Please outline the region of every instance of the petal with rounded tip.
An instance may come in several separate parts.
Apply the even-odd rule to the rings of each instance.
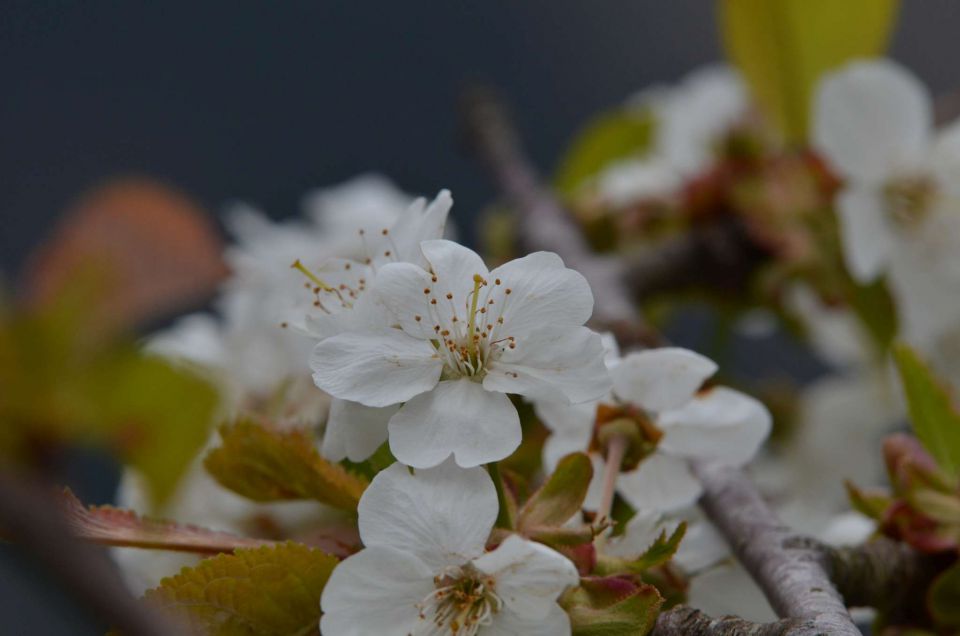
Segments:
[[[336,397],[374,407],[383,407],[403,402],[434,387],[438,381],[444,365],[429,342],[413,338],[399,330],[388,330],[380,333],[348,332],[321,341],[314,349],[310,362],[314,381],[319,388]]]
[[[487,472],[481,468],[462,469],[449,460],[434,468],[417,470],[412,474],[406,466],[396,463],[379,473],[364,493],[358,507],[360,536],[365,546],[388,546],[415,554],[437,572],[448,566],[459,566],[483,553],[485,543],[496,519],[499,508],[495,487]]]
[[[615,393],[622,400],[630,402],[651,412],[659,412],[678,407],[690,400],[705,380],[716,372],[717,364],[705,357],[687,349],[666,347],[630,353],[611,371]]]
[[[471,467],[503,459],[511,454],[520,444],[522,436],[519,417],[515,407],[504,394],[485,390],[481,384],[468,379],[441,381],[435,389],[415,397],[406,403],[389,423],[390,446],[396,458],[405,464],[418,468],[427,468],[437,465],[453,454],[458,466]]]
[[[534,620],[546,617],[556,602],[557,597],[568,587],[579,584],[579,575],[577,569],[569,559],[542,544],[526,540],[516,535],[511,535],[494,550],[474,560],[473,564],[482,571],[494,577],[496,581],[496,592],[506,607],[522,616]]]
[[[325,636],[367,636],[371,634],[402,634],[417,633],[422,622],[416,605],[435,589],[433,578],[435,572],[414,555],[388,546],[372,546],[364,549],[341,562],[334,570],[326,584],[321,597],[322,616],[319,627]]]

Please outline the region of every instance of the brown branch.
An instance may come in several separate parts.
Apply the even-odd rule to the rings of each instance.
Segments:
[[[908,624],[924,618],[926,603],[926,593],[935,578],[955,562],[955,554],[926,555],[919,553],[906,544],[881,536],[855,547],[835,547],[823,545],[801,537],[794,541],[808,543],[809,547],[818,550],[831,579],[849,607],[870,607],[883,609],[889,622]]]
[[[139,602],[130,594],[113,565],[102,548],[81,541],[73,536],[67,523],[59,513],[59,506],[48,489],[38,482],[4,470],[0,474],[0,524],[3,534],[38,561],[98,620],[118,629],[121,633],[142,636],[169,636],[184,632],[171,625],[166,617]]]
[[[760,587],[778,616],[799,619],[815,626],[821,632],[790,631],[789,634],[823,633],[856,635],[860,634],[848,612],[844,600],[831,581],[819,545],[797,540],[797,536],[784,526],[768,506],[747,476],[741,470],[731,467],[696,463],[693,470],[705,489],[700,505],[725,538],[737,557]]]
[[[720,635],[743,636],[795,636],[803,632],[803,622],[795,619],[786,619],[771,623],[756,623],[740,618],[729,616],[713,618],[696,609],[685,606],[678,606],[659,615],[651,636],[716,636]]]
[[[593,323],[616,334],[621,342],[652,344],[658,341],[655,333],[646,327],[631,301],[630,293],[623,280],[622,264],[617,260],[600,258],[592,252],[576,225],[565,212],[552,192],[541,185],[537,171],[526,159],[502,106],[494,94],[487,90],[476,88],[465,94],[463,101],[467,138],[503,193],[522,213],[518,215],[520,239],[526,249],[550,251],[561,255],[567,266],[580,272],[590,281],[595,300]]]
[[[828,574],[835,574],[839,580],[859,582],[854,574],[842,572],[841,562],[858,567],[858,561],[826,560],[825,552],[817,546],[801,541],[782,524],[747,477],[738,469],[697,464],[694,469],[705,490],[700,503],[767,597],[777,614],[785,619],[769,625],[758,625],[736,619],[710,619],[687,608],[664,613],[657,625],[657,634],[781,634],[792,636],[819,634],[860,635]],[[499,189],[511,200],[519,214],[521,236],[528,247],[558,252],[570,266],[581,271],[593,285],[599,323],[618,324],[638,320],[622,277],[623,270],[593,255],[572,220],[538,180],[535,169],[527,161],[501,105],[489,91],[474,91],[465,98],[464,110],[466,129],[478,156],[488,168]],[[654,261],[665,275],[677,256]],[[679,243],[674,249],[681,255],[691,247]],[[649,329],[642,327],[651,341]]]

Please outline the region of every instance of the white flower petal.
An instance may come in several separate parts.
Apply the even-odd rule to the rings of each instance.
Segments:
[[[184,360],[215,369],[223,368],[228,357],[228,352],[225,347],[223,329],[214,316],[206,313],[196,313],[182,317],[171,327],[151,336],[145,346],[148,352],[174,360]]]
[[[400,217],[390,230],[391,247],[396,251],[396,256],[398,260],[417,264],[426,267],[426,262],[420,246],[423,241],[439,239],[443,237],[449,212],[453,204],[453,200],[449,190],[441,190],[433,201],[427,206],[412,206],[404,213]]]
[[[588,440],[593,428],[598,403],[593,401],[576,404],[566,404],[562,402],[550,401],[535,401],[534,406],[534,411],[542,423],[553,433],[567,432],[579,435],[586,435]]]
[[[437,465],[453,454],[458,465],[469,467],[500,460],[510,455],[520,444],[522,435],[519,418],[515,407],[504,394],[486,391],[480,384],[467,379],[440,382],[434,390],[415,397],[405,404],[389,423],[390,448],[397,459],[410,466],[425,468]]]
[[[591,439],[589,430],[585,435],[580,433],[563,431],[555,433],[549,436],[544,445],[542,450],[544,467],[547,471],[552,472],[562,458],[572,453],[579,452],[585,452]]]
[[[938,186],[950,195],[956,197],[960,196],[960,119],[956,119],[938,132],[928,160],[930,168],[936,176]]]
[[[560,257],[551,252],[535,252],[524,257],[513,260],[497,268],[490,273],[490,284],[500,279],[502,283],[491,292],[494,303],[492,310],[503,316],[504,322],[499,335],[519,337],[537,331],[548,325],[561,325],[576,326],[583,325],[591,316],[593,309],[593,296],[588,283],[580,273],[566,267]],[[512,291],[509,295],[505,293],[508,288]]]
[[[558,604],[554,603],[550,608],[547,615],[541,618],[534,619],[506,607],[494,617],[493,623],[480,633],[484,636],[568,636],[572,633],[569,616]]]
[[[712,524],[705,522],[694,522],[689,524],[686,532],[673,561],[687,573],[696,573],[716,564],[730,556],[730,548],[723,537]]]
[[[420,620],[417,604],[434,590],[433,571],[414,555],[386,546],[373,546],[362,550],[341,562],[333,571],[323,591],[321,605],[323,613],[319,627],[325,636],[367,636],[371,634],[416,634]]]
[[[494,550],[474,560],[473,564],[482,571],[493,576],[496,581],[496,591],[506,606],[523,617],[536,620],[548,615],[557,598],[567,587],[577,585],[579,581],[578,571],[570,560],[542,544],[526,540],[516,535],[511,535]]]
[[[592,452],[589,455],[593,469],[593,476],[582,506],[584,510],[595,511],[599,509],[603,498],[603,484],[606,467],[605,461],[600,453]]]
[[[735,615],[751,621],[763,623],[775,621],[777,617],[762,592],[746,571],[736,562],[731,561],[708,570],[692,578],[688,590],[687,604],[713,616]]]
[[[362,403],[368,406],[381,407],[403,402],[434,387],[439,379],[443,364],[429,343],[409,336],[398,330],[391,330],[381,333],[342,333],[319,343],[314,350],[310,362],[314,380],[318,387],[338,398]]]
[[[873,188],[852,186],[846,188],[837,196],[836,207],[838,215],[845,262],[848,269],[856,281],[863,283],[869,283],[876,279],[888,263],[895,248],[895,234],[887,215],[882,197],[882,192]]]
[[[741,465],[751,460],[769,433],[771,426],[771,415],[763,404],[746,394],[724,387],[716,387],[698,395],[682,407],[661,413],[656,423],[666,432],[659,447],[666,452],[680,457],[714,459],[729,465]]]
[[[877,184],[901,169],[918,161],[928,143],[932,128],[932,111],[930,97],[925,87],[909,71],[889,60],[855,62],[828,76],[819,84],[814,101],[812,138],[814,146],[828,158],[833,165],[845,174],[867,183]]]
[[[604,352],[600,336],[585,327],[557,327],[549,324],[523,338],[518,338],[514,349],[507,348],[490,366],[482,385],[489,390],[523,395],[535,400],[566,402],[574,404],[601,398],[611,390],[612,382],[603,359]]]
[[[665,522],[659,512],[655,510],[638,510],[634,516],[629,520],[621,536],[611,538],[605,551],[610,555],[625,558],[636,558],[643,554],[657,539],[662,532],[666,531],[668,535],[673,532],[678,524]]]
[[[678,407],[689,401],[704,381],[716,372],[717,364],[700,354],[681,348],[667,347],[630,353],[611,371],[616,395],[621,399],[638,405],[649,411],[658,412]]]
[[[432,287],[430,275],[419,266],[408,263],[394,263],[381,267],[371,287],[370,293],[390,316],[393,323],[397,324],[407,333],[415,338],[428,340],[435,337],[433,326],[437,321],[433,318],[428,296],[423,291]]]
[[[693,503],[702,492],[702,488],[688,467],[686,461],[657,451],[643,460],[636,470],[619,475],[617,490],[636,510],[655,510],[666,512],[680,509]]]
[[[474,276],[478,275],[486,279],[489,274],[488,270],[482,259],[476,252],[453,241],[439,239],[423,241],[420,247],[433,272],[439,278],[436,287],[444,293],[449,292],[453,294],[453,302],[458,312],[463,311],[468,296],[474,289]]]
[[[387,422],[398,411],[399,405],[376,408],[345,400],[336,399],[332,400],[323,440],[322,453],[325,458],[334,461],[340,461],[345,458],[355,462],[363,461],[375,452],[387,439]]]
[[[388,546],[415,554],[436,572],[447,566],[458,566],[483,553],[486,541],[496,519],[499,508],[495,488],[487,472],[481,468],[463,469],[448,461],[432,469],[419,469],[412,474],[406,466],[396,463],[377,474],[361,498],[358,509],[360,536],[365,546]]]
[[[690,176],[705,168],[712,157],[711,151],[719,136],[732,126],[746,112],[749,102],[748,92],[739,73],[727,65],[709,65],[690,73],[679,86],[668,90],[665,96],[653,101],[657,122],[655,133],[656,150],[683,176]]]

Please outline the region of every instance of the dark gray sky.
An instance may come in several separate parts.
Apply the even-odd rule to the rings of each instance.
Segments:
[[[454,104],[461,85],[475,78],[494,83],[509,95],[533,155],[543,167],[550,167],[576,127],[593,113],[653,81],[671,81],[694,66],[720,57],[712,2],[705,0],[564,0],[457,2],[286,1],[282,2],[47,2],[7,0],[0,25],[0,76],[6,89],[0,104],[0,267],[8,276],[71,197],[98,180],[119,173],[148,173],[179,185],[216,211],[231,198],[250,199],[278,217],[294,213],[300,196],[309,188],[371,169],[384,171],[413,192],[452,188],[461,224],[491,197],[485,180],[456,147]],[[893,49],[938,90],[959,86],[956,66],[960,5],[950,0],[908,0]]]
[[[158,176],[190,192],[212,210],[237,197],[259,204],[276,217],[293,214],[304,191],[369,170],[383,171],[411,191],[430,193],[449,186],[457,199],[455,211],[463,227],[493,194],[480,172],[456,149],[454,104],[460,88],[471,79],[495,83],[509,96],[532,155],[543,168],[550,167],[576,128],[590,115],[654,81],[672,81],[693,67],[721,57],[714,22],[714,2],[707,0],[488,0],[484,2],[371,2],[367,1],[183,2],[5,0],[0,25],[0,229],[0,272],[11,274],[71,197],[104,177],[133,172]],[[960,4],[953,0],[906,0],[893,48],[895,56],[919,73],[936,92],[960,88]],[[76,610],[42,592],[46,584],[23,580],[23,567],[0,557],[0,633],[37,635],[102,633],[101,626],[80,624]]]

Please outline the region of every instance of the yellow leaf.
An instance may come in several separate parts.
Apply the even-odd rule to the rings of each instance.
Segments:
[[[594,176],[612,162],[634,156],[642,156],[649,148],[653,137],[654,121],[652,115],[646,111],[621,110],[603,113],[588,123],[584,129],[579,131],[561,160],[555,181],[558,190],[565,195],[571,195],[590,178]]]
[[[728,56],[745,76],[762,108],[790,142],[805,141],[811,97],[816,83],[821,74],[855,58],[879,56],[885,50],[894,24],[899,4],[898,0],[720,0],[720,23],[724,45]]]
[[[270,429],[251,421],[241,421],[234,425],[221,427],[222,446],[208,453],[204,463],[207,470],[222,485],[252,500],[261,502],[302,499],[312,499],[344,510],[355,511],[360,498],[368,483],[365,479],[321,457],[314,446],[314,441],[302,431],[279,431]]]

